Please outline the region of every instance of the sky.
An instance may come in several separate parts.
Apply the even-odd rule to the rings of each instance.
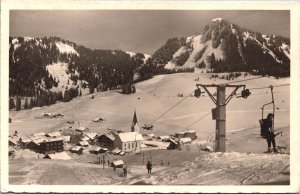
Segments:
[[[139,52],[151,55],[165,43],[169,38],[178,37],[190,36],[200,31],[215,18],[223,18],[242,27],[265,34],[274,34],[290,38],[290,12],[282,10],[270,11],[249,11],[241,10],[228,11],[215,10],[136,10],[72,10],[10,10],[10,26],[9,31],[10,36],[23,36],[36,37],[55,36],[60,37],[91,49],[117,49],[134,52]]]

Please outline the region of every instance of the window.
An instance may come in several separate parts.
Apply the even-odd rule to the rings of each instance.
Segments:
[[[128,144],[129,146],[129,150],[130,148],[130,143]]]

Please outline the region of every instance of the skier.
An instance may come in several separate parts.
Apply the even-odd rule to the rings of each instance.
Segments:
[[[276,152],[277,152],[275,139],[276,135],[274,134],[273,127],[273,122],[274,114],[270,113],[269,113],[266,119],[264,119],[260,120],[261,128],[261,136],[265,138],[266,138],[268,146],[268,152],[270,152],[272,151],[271,146],[272,143],[273,147],[273,151]]]
[[[127,177],[127,166],[125,165],[124,164],[123,169],[124,177]]]
[[[151,162],[149,161],[148,161],[146,166],[148,171],[148,174],[151,174],[152,166]]]

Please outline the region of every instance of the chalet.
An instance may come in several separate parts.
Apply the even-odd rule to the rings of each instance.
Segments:
[[[105,120],[103,118],[99,117],[95,118],[91,121],[96,122],[103,122]]]
[[[159,139],[163,142],[168,142],[170,140],[170,136],[160,136],[156,138]]]
[[[149,137],[151,138],[155,138],[155,136],[152,132],[152,134],[148,134]]]
[[[46,136],[46,133],[42,132],[37,133],[33,134],[33,137],[37,137]]]
[[[76,131],[83,132],[88,132],[90,130],[86,127],[79,127],[75,129]]]
[[[33,151],[38,151],[39,149],[39,143],[41,142],[32,141],[27,144],[27,148]]]
[[[81,140],[82,136],[81,134],[73,134],[71,135],[70,136],[70,143],[75,144],[80,143],[78,142],[83,141]]]
[[[177,149],[179,148],[179,143],[176,141],[172,139],[170,139],[170,143],[168,147],[167,148],[168,150]]]
[[[127,152],[136,151],[141,149],[141,145],[144,139],[143,139],[142,135],[136,132],[128,132],[124,133],[121,133],[116,136],[114,143],[114,147],[117,148],[121,149],[122,151]]]
[[[59,139],[61,139],[65,142],[70,142],[71,140],[71,136],[60,136]]]
[[[52,114],[50,113],[43,113],[39,116],[43,117],[48,118],[52,117]]]
[[[61,119],[64,115],[61,113],[55,113],[51,116],[54,118],[58,118],[61,117]]]
[[[89,142],[89,144],[94,145],[96,142],[97,141],[96,138],[98,135],[97,133],[93,132],[89,133],[86,133],[85,136],[86,137],[89,139],[85,140]]]
[[[89,141],[91,139],[89,137],[85,136],[81,138],[81,141]]]
[[[110,152],[112,153],[110,154],[117,155],[122,151],[118,148],[116,148]]]
[[[112,162],[111,165],[112,167],[117,168],[123,168],[124,164],[124,161],[122,160],[116,160]]]
[[[193,140],[197,138],[196,131],[192,130],[188,130],[190,131],[186,131],[184,134],[184,137],[188,137],[192,139]]]
[[[75,146],[71,148],[70,151],[71,153],[75,153],[79,155],[83,154],[83,150],[85,150],[80,146]]]
[[[98,134],[94,132],[89,132],[91,133],[86,133],[85,136],[86,136],[92,140],[96,138]]]
[[[27,148],[27,146],[32,140],[28,138],[24,137],[26,138],[20,138],[18,142],[20,147],[23,148]]]
[[[107,148],[101,148],[100,151],[100,153],[105,153],[109,151]]]
[[[9,146],[14,147],[18,145],[18,139],[16,138],[9,138],[8,143],[9,141]]]
[[[149,125],[145,124],[142,128],[146,130],[153,130],[153,125]]]
[[[39,145],[38,149],[40,153],[49,154],[49,153],[62,152],[63,150],[63,140],[59,139],[49,139],[51,140],[41,142]]]
[[[100,147],[96,147],[92,148],[89,152],[92,154],[99,154],[100,153],[102,148]]]
[[[191,138],[187,137],[183,138],[179,138],[181,139],[179,141],[183,144],[187,144],[192,142]]]
[[[185,136],[184,132],[176,132],[175,135],[175,137],[180,138],[184,138],[184,134]]]
[[[53,138],[61,136],[61,133],[57,132],[50,132],[52,133],[48,133],[44,136]]]
[[[102,147],[104,147],[110,149],[110,150],[114,148],[115,135],[114,137],[114,135],[110,133],[105,133],[107,134],[104,134],[98,137],[97,140],[97,144]]]
[[[86,141],[80,141],[80,142],[76,144],[83,147],[88,147],[89,145],[90,144]]]

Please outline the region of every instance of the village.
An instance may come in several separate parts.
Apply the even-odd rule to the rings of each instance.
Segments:
[[[143,165],[147,160],[153,162],[151,157],[145,157],[143,152],[151,150],[174,150],[191,149],[189,146],[197,139],[196,130],[179,131],[174,134],[157,136],[145,126],[143,128],[146,133],[141,133],[137,118],[135,111],[130,132],[108,128],[106,133],[101,134],[96,132],[92,132],[86,127],[80,126],[79,122],[73,121],[67,121],[66,126],[54,131],[48,133],[40,132],[33,134],[28,137],[16,131],[11,135],[9,137],[9,155],[12,160],[17,152],[23,150],[29,150],[36,153],[38,159],[69,160],[81,156],[86,158],[88,154],[97,156],[95,160],[91,162],[94,164],[106,165],[114,169],[123,167],[125,163],[122,159],[122,156],[127,155],[138,154],[143,155]],[[60,118],[64,114],[59,113],[43,113],[38,117],[39,119],[56,118],[58,114]],[[197,140],[197,148],[202,151],[212,151],[211,147],[200,143]],[[104,118],[93,118],[91,122],[103,122]],[[169,165],[171,161],[160,161],[156,163],[163,164]],[[204,144],[206,141],[202,141]],[[113,158],[110,160],[107,158]]]

